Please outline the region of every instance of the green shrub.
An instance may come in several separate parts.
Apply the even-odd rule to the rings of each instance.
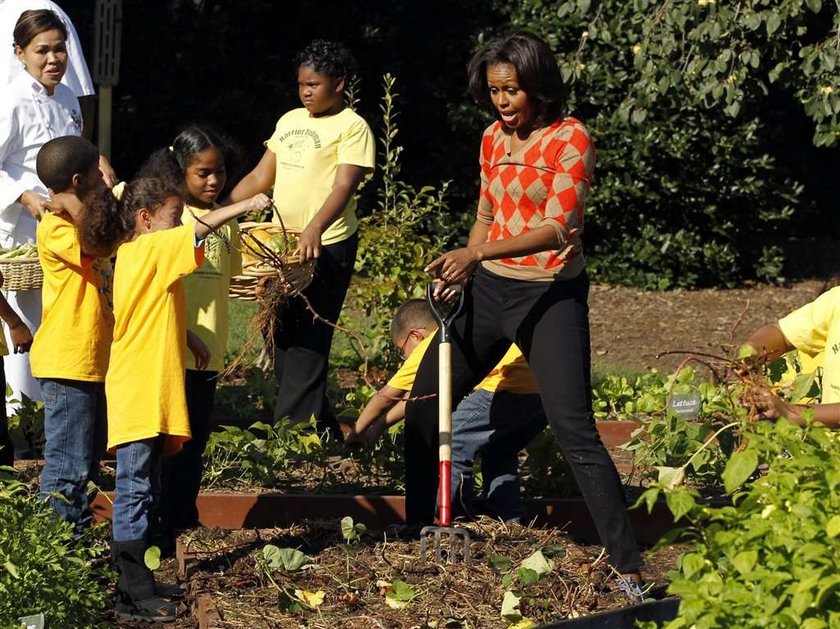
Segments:
[[[699,501],[695,492],[682,486],[669,490],[658,487],[648,491],[642,500],[650,504],[662,490],[674,515],[683,515],[690,524],[689,532],[696,541],[681,558],[678,570],[670,575],[669,593],[682,597],[678,618],[666,625],[665,629],[708,629],[726,627],[749,629],[827,629],[840,627],[840,576],[837,571],[837,559],[840,555],[840,440],[833,432],[818,424],[799,428],[782,419],[776,423],[760,422],[745,433],[745,448],[731,456],[724,472],[725,489],[732,494],[731,504],[715,509]],[[766,474],[760,475],[761,465],[768,466]]]
[[[54,513],[40,502],[35,494],[19,481],[0,479],[0,626],[13,626],[18,617],[44,612],[49,627],[93,627],[102,625],[101,615],[109,604],[108,577],[104,569],[97,569],[92,565],[103,555],[104,543],[89,532],[79,539],[74,539],[72,525],[57,518]],[[9,472],[0,472],[7,476]]]
[[[789,120],[810,115],[791,97],[805,89],[817,93],[829,83],[825,71],[804,77],[792,71],[798,66],[791,53],[824,36],[830,22],[808,21],[807,15],[822,3],[786,0],[779,9],[763,3],[745,3],[741,13],[726,3],[679,1],[656,6],[645,0],[564,1],[521,0],[496,4],[515,27],[528,29],[544,37],[554,49],[571,91],[570,110],[590,128],[599,160],[587,208],[585,249],[593,275],[599,280],[657,289],[711,285],[733,285],[747,278],[778,280],[784,262],[781,245],[792,230],[792,216],[807,204],[799,178],[807,173],[791,156],[810,148],[804,161],[820,170],[820,156]],[[813,141],[825,144],[836,130],[836,112],[829,115],[812,115],[823,126]],[[819,60],[825,70],[838,56],[836,45],[825,46]],[[783,63],[786,71],[768,94],[773,62]],[[770,37],[764,27],[779,26],[770,14],[779,10],[784,27]],[[744,57],[732,58],[722,66],[714,55],[731,53],[743,49]],[[823,105],[833,98],[840,108],[840,97],[833,93],[818,97]],[[724,70],[734,67],[741,73],[730,79]],[[761,30],[752,29],[755,17]]]

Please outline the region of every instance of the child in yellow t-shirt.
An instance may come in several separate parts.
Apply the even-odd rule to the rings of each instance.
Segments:
[[[0,292],[0,319],[8,326],[15,353],[29,351],[32,343],[32,334],[21,318],[9,304],[5,297]],[[0,466],[12,466],[14,462],[14,444],[9,434],[8,421],[5,405],[0,403]],[[5,390],[6,384],[3,357],[9,354],[4,335],[0,332],[0,390]],[[3,284],[3,276],[0,272],[0,289]]]
[[[452,416],[452,479],[451,494],[455,508],[469,515],[472,509],[473,489],[473,464],[477,455],[481,454],[482,475],[490,513],[506,521],[521,521],[526,514],[519,487],[518,453],[546,427],[546,419],[537,386],[526,361],[517,347],[513,344],[500,362],[474,390],[459,403]],[[349,444],[363,442],[372,447],[385,427],[405,419],[405,399],[412,388],[419,365],[428,348],[435,347],[437,325],[427,303],[419,298],[404,303],[395,313],[391,328],[392,343],[401,349],[406,359],[404,364],[382,389],[368,402],[345,441]]]
[[[234,202],[257,192],[266,192],[273,186],[276,211],[274,221],[282,220],[286,227],[300,230],[299,251],[302,261],[316,259],[314,281],[303,291],[313,309],[325,320],[335,324],[341,311],[352,274],[358,245],[355,193],[362,181],[374,168],[375,144],[371,130],[363,119],[344,103],[344,93],[355,64],[348,50],[341,44],[316,40],[295,58],[299,96],[303,107],[290,111],[281,117],[260,162],[230,193]],[[278,384],[275,420],[288,416],[296,422],[307,422],[314,414],[321,426],[337,430],[337,423],[326,395],[328,363],[334,328],[310,314],[303,300],[298,297],[289,300],[277,314],[278,322],[273,340],[275,373]]]
[[[199,370],[194,359],[187,355],[186,398],[192,439],[184,444],[180,452],[163,460],[161,474],[162,489],[153,539],[165,554],[174,550],[174,530],[198,526],[196,502],[202,478],[202,455],[212,429],[212,412],[218,374],[224,369],[224,357],[228,333],[228,314],[230,277],[241,273],[242,265],[238,224],[235,220],[229,220],[205,239],[204,261],[198,269],[183,279],[186,301],[187,327],[209,348],[210,360],[207,369]],[[218,211],[217,199],[226,186],[229,147],[225,139],[210,128],[191,126],[180,132],[170,146],[153,154],[141,170],[141,175],[164,178],[180,190],[185,203],[182,220],[203,220],[209,212]]]
[[[163,597],[144,561],[149,527],[149,508],[159,490],[159,467],[161,456],[175,454],[190,437],[185,391],[185,341],[196,357],[198,369],[205,368],[210,357],[205,345],[187,331],[185,298],[181,279],[201,266],[205,239],[210,232],[247,211],[266,208],[270,200],[264,195],[209,213],[199,222],[181,223],[183,207],[179,191],[159,179],[136,179],[126,186],[118,202],[110,193],[100,195],[95,205],[99,216],[110,215],[110,224],[123,227],[113,231],[113,240],[99,243],[106,250],[119,242],[114,280],[114,333],[106,384],[108,407],[108,448],[116,451],[117,466],[112,525],[112,556],[119,575],[117,612],[122,618],[169,621],[175,615],[176,603]],[[86,232],[83,243],[92,237]],[[138,381],[138,365],[143,375]]]
[[[65,520],[74,524],[78,533],[92,521],[86,493],[88,481],[98,481],[99,460],[104,450],[106,426],[105,382],[113,325],[111,298],[112,267],[109,260],[93,256],[81,246],[76,226],[85,210],[82,198],[105,186],[99,168],[99,153],[94,145],[81,137],[65,136],[48,141],[39,151],[36,162],[38,176],[50,190],[51,199],[36,231],[38,254],[43,273],[41,324],[35,335],[30,357],[32,375],[37,378],[44,403],[45,461],[40,480],[40,496]]]
[[[747,342],[762,359],[772,360],[794,349],[810,356],[823,355],[821,399],[819,404],[790,404],[767,390],[760,396],[761,412],[765,419],[785,417],[797,423],[801,422],[803,410],[810,409],[814,410],[814,420],[835,428],[840,427],[840,286],[823,293],[813,301],[790,313],[775,323],[764,326],[755,332]]]

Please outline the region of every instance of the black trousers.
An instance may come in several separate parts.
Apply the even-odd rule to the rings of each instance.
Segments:
[[[597,432],[591,406],[590,367],[590,344],[587,301],[590,284],[585,273],[572,280],[541,282],[515,280],[501,277],[479,268],[467,290],[464,312],[453,322],[452,347],[452,382],[453,408],[501,359],[512,341],[516,343],[528,361],[539,386],[548,422],[579,486],[613,566],[621,572],[634,572],[640,567],[641,560],[626,510],[626,505],[619,476]],[[406,416],[406,500],[407,520],[412,523],[430,523],[434,520],[435,495],[438,484],[437,450],[438,400],[433,398],[408,402]],[[438,360],[437,351],[428,351],[422,360],[411,394],[412,399],[437,393]]]
[[[9,433],[8,420],[4,398],[0,412],[0,465],[5,466],[13,466],[14,458],[14,446]],[[0,390],[6,391],[6,382],[4,368],[3,357],[0,355]]]
[[[186,398],[192,438],[185,443],[181,451],[170,457],[161,458],[161,493],[157,509],[160,520],[159,527],[164,531],[196,527],[199,523],[196,501],[200,488],[203,471],[203,453],[214,426],[212,415],[218,372],[186,370]]]
[[[336,421],[326,394],[328,363],[334,328],[320,321],[316,321],[301,298],[291,298],[278,314],[278,323],[274,338],[274,363],[278,389],[274,415],[276,421],[288,416],[295,422],[306,422],[314,415],[322,426],[330,426]],[[353,272],[358,244],[358,234],[343,241],[324,246],[317,261],[313,282],[303,292],[318,315],[333,323],[338,321]]]

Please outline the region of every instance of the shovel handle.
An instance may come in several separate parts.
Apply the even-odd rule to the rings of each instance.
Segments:
[[[439,407],[438,411],[439,421],[439,526],[447,526],[451,524],[452,511],[451,504],[451,458],[452,436],[452,398],[451,345],[449,335],[451,322],[457,317],[464,305],[464,294],[462,289],[458,294],[458,303],[445,315],[434,298],[435,283],[430,283],[427,287],[427,300],[433,314],[439,325],[440,334],[439,355],[439,378],[438,395]]]

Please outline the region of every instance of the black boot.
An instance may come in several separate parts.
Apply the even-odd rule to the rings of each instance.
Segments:
[[[156,593],[153,573],[145,564],[144,557],[147,545],[144,539],[124,542],[111,541],[112,560],[118,574],[116,612],[123,619],[157,622],[171,622],[175,620],[177,603],[166,599]]]

